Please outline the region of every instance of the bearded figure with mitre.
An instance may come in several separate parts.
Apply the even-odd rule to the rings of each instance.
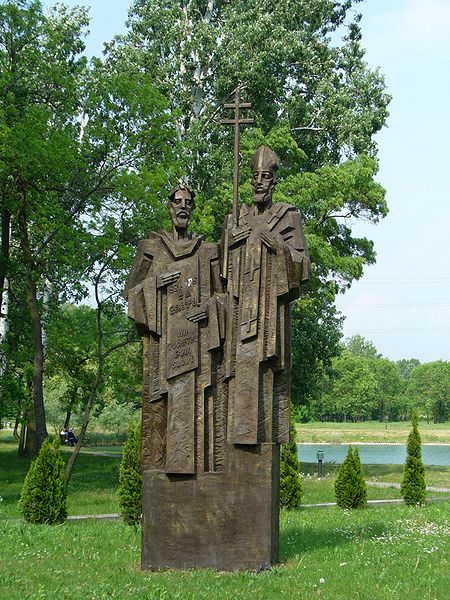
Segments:
[[[289,439],[291,341],[290,330],[290,302],[299,296],[300,285],[308,279],[309,259],[300,217],[295,207],[283,202],[272,204],[272,197],[276,183],[276,173],[279,163],[277,156],[266,146],[260,146],[250,161],[254,206],[242,205],[237,220],[230,214],[226,219],[222,243],[222,276],[226,282],[227,296],[227,322],[224,355],[224,374],[228,384],[228,442],[232,444],[251,445],[263,443],[287,443]]]

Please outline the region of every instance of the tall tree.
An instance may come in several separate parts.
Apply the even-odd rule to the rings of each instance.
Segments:
[[[306,363],[322,369],[336,348],[335,339],[340,333],[339,320],[331,307],[336,293],[349,287],[375,259],[372,242],[352,235],[351,222],[357,219],[376,221],[387,214],[383,188],[375,182],[377,166],[374,136],[385,123],[389,98],[385,91],[383,78],[377,70],[370,70],[364,60],[358,16],[354,9],[359,0],[294,1],[244,0],[229,2],[221,0],[135,0],[129,14],[129,32],[111,44],[111,55],[118,60],[128,60],[133,69],[152,73],[177,113],[177,131],[182,144],[180,167],[187,172],[198,192],[196,228],[211,239],[218,239],[225,214],[231,211],[232,145],[229,132],[220,124],[223,108],[238,83],[244,87],[246,100],[251,102],[256,127],[242,135],[242,165],[262,142],[274,149],[282,160],[276,198],[296,205],[302,213],[313,265],[309,294],[322,300],[315,305],[299,302],[305,317],[294,326],[318,343],[309,349]],[[295,401],[306,405],[318,381],[304,378],[296,384]],[[251,199],[247,173],[241,169],[241,201]],[[318,333],[324,321],[332,333],[329,345]],[[302,368],[302,362],[294,362],[294,372]],[[322,348],[325,352],[323,363],[320,358]]]
[[[358,356],[370,359],[376,359],[381,358],[382,355],[378,352],[374,344],[360,335],[356,334],[348,339],[345,344],[345,346],[349,352],[356,356]]]
[[[419,366],[421,364],[419,360],[415,358],[408,359],[401,359],[396,361],[399,371],[400,375],[402,379],[407,380],[410,378],[411,374],[415,367]]]
[[[334,359],[332,365],[332,373],[324,392],[315,407],[319,417],[332,417],[338,420],[364,420],[370,417],[377,404],[377,380],[365,358],[353,355],[348,350],[344,350],[341,355]]]
[[[411,399],[415,407],[426,412],[427,419],[433,418],[434,422],[439,423],[447,421],[449,416],[450,408],[450,362],[442,361],[435,361],[417,366],[412,372],[408,382],[407,393]]]
[[[35,455],[47,434],[42,389],[44,354],[42,335],[42,315],[39,298],[40,287],[54,264],[48,251],[50,242],[69,220],[73,209],[74,201],[66,191],[66,184],[77,160],[76,146],[77,134],[76,120],[77,112],[76,92],[78,79],[85,65],[85,60],[76,57],[83,49],[81,35],[87,23],[86,12],[80,9],[68,10],[61,6],[44,18],[40,1],[12,0],[2,4],[0,8],[0,80],[2,161],[0,165],[0,183],[2,207],[2,271],[0,285],[8,275],[11,290],[19,277],[25,281],[32,336],[33,358],[32,390],[33,396],[33,411],[27,444],[28,453]],[[11,245],[6,238],[10,232],[17,244],[15,262],[11,264]]]
[[[79,54],[83,49],[82,35],[87,23],[86,11],[81,9],[70,10],[60,5],[44,16],[40,2],[28,0],[10,0],[0,7],[0,58],[2,69],[0,92],[3,103],[1,144],[4,158],[0,166],[0,183],[2,187],[2,207],[9,213],[14,253],[1,262],[7,267],[12,288],[18,280],[26,281],[33,347],[33,374],[32,379],[33,407],[27,434],[27,453],[35,455],[47,433],[42,388],[44,365],[43,314],[49,311],[42,304],[51,296],[57,301],[75,295],[78,299],[87,293],[87,287],[79,283],[97,260],[91,243],[101,246],[103,230],[97,228],[97,217],[107,199],[114,198],[116,204],[108,219],[114,223],[138,199],[152,195],[144,208],[133,212],[139,216],[133,230],[143,229],[143,215],[150,214],[156,219],[162,203],[153,191],[170,179],[171,170],[166,159],[172,152],[174,136],[166,101],[156,89],[149,75],[129,71],[121,61],[108,66],[96,59],[91,66]]]

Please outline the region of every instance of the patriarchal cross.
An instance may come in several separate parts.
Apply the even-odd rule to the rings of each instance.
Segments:
[[[251,108],[251,103],[241,102],[241,89],[239,85],[235,90],[235,94],[234,103],[227,103],[222,106],[226,109],[234,109],[234,119],[222,119],[220,123],[234,125],[234,170],[233,193],[233,216],[235,224],[238,224],[239,209],[238,204],[238,192],[239,170],[239,149],[240,125],[254,123],[254,118],[241,118],[241,109],[247,108]]]

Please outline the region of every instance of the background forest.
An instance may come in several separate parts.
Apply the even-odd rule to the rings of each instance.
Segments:
[[[449,362],[420,364],[414,359],[394,363],[380,356],[371,343],[357,336],[341,345],[341,318],[334,305],[337,293],[348,288],[376,258],[372,241],[353,235],[352,224],[360,220],[376,222],[388,213],[383,187],[375,180],[378,168],[375,135],[387,123],[389,98],[381,73],[366,66],[359,24],[358,0],[280,0],[276,3],[263,0],[135,0],[130,10],[126,33],[106,42],[102,58],[83,56],[88,20],[86,9],[57,6],[46,12],[37,0],[4,0],[0,5],[0,186],[1,220],[0,301],[1,313],[0,418],[14,423],[21,453],[34,457],[51,427],[58,429],[75,417],[82,442],[90,421],[105,429],[125,428],[130,414],[140,407],[141,349],[132,324],[127,321],[122,293],[138,240],[151,230],[169,226],[165,205],[167,191],[183,176],[198,192],[193,228],[211,241],[219,238],[224,216],[231,211],[233,158],[231,132],[220,124],[223,103],[229,101],[237,84],[243,86],[246,101],[252,102],[255,126],[244,131],[241,141],[241,167],[261,143],[271,146],[282,161],[275,198],[295,205],[302,215],[312,262],[312,276],[300,300],[293,305],[293,400],[297,419],[405,419],[415,406],[428,418],[443,422],[449,417]],[[241,168],[240,200],[250,202],[249,172]]]

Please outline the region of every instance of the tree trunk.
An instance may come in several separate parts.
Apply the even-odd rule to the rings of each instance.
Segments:
[[[33,366],[32,389],[34,409],[34,419],[36,440],[36,444],[30,447],[30,451],[35,452],[29,456],[36,456],[43,442],[48,435],[46,426],[45,411],[43,397],[43,377],[44,359],[42,337],[42,326],[37,295],[37,289],[34,272],[34,263],[28,236],[27,224],[24,209],[19,209],[18,218],[21,242],[26,269],[27,287],[27,298],[30,314],[32,326],[33,349],[34,357]],[[28,446],[28,433],[27,435],[27,448]]]
[[[70,400],[68,408],[66,412],[66,415],[64,423],[64,427],[69,428],[70,421],[72,413],[72,411],[76,403],[78,390],[77,387],[73,387],[75,388],[72,388]]]
[[[65,486],[67,487],[71,477],[72,472],[82,446],[83,446],[86,432],[90,419],[91,412],[95,399],[98,387],[102,378],[103,370],[103,358],[100,354],[96,377],[91,389],[87,404],[85,410],[82,426],[78,437],[78,441],[70,457],[66,467],[65,476]]]
[[[15,421],[15,422],[13,433],[13,437],[17,440],[15,441],[19,441],[20,437],[18,431],[20,423],[20,414],[17,414]]]
[[[81,429],[77,443],[71,455],[67,464],[64,478],[66,489],[69,483],[74,466],[84,442],[86,431],[89,423],[91,411],[95,400],[96,395],[103,373],[104,360],[103,347],[103,332],[101,320],[102,314],[102,305],[98,295],[98,287],[102,271],[97,275],[95,290],[97,302],[97,357],[98,361],[96,377],[91,388],[89,397],[86,406]]]
[[[7,273],[9,256],[10,240],[10,232],[11,214],[8,210],[4,209],[1,214],[1,249],[0,272],[0,312],[3,307],[3,294]]]
[[[70,421],[71,415],[72,414],[70,409],[68,410],[67,410],[65,419],[63,428],[69,428]]]
[[[40,448],[37,432],[36,421],[34,417],[34,408],[32,405],[27,412],[27,419],[24,423],[24,433],[26,430],[25,443],[22,455],[29,458],[34,458],[38,455]]]
[[[25,440],[27,425],[28,413],[28,409],[25,409],[22,414],[20,434],[19,438],[18,451],[18,455],[22,457],[26,456],[25,455]]]

